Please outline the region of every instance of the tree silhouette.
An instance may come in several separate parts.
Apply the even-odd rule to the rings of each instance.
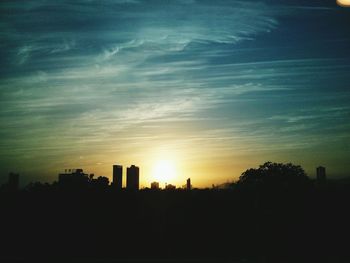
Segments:
[[[97,188],[98,189],[107,189],[109,185],[109,180],[108,178],[103,176],[100,176],[96,179],[92,179],[91,183],[93,187]]]
[[[305,172],[301,166],[290,163],[285,164],[279,163],[266,162],[257,169],[252,168],[247,170],[243,172],[239,179],[238,184],[241,185],[246,185],[268,187],[292,187],[303,186],[308,185],[309,179]]]

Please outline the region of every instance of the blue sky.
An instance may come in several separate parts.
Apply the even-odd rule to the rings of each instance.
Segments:
[[[110,177],[113,162],[128,165],[135,163],[141,166],[145,186],[152,180],[152,165],[160,158],[173,159],[178,169],[178,184],[190,175],[200,187],[235,179],[244,170],[269,160],[301,164],[312,177],[316,166],[321,164],[327,167],[330,176],[346,176],[350,166],[347,159],[350,152],[350,49],[350,10],[336,6],[335,1],[208,1],[193,0],[161,1],[122,0],[96,1],[0,1],[0,36],[0,167],[1,181],[5,181],[9,171],[19,171],[25,183],[32,180],[55,181],[58,172],[65,168],[83,167],[87,171]]]

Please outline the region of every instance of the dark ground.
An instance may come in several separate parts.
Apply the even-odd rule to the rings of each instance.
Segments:
[[[155,191],[147,190],[136,192],[91,189],[77,191],[47,188],[11,193],[2,192],[0,196],[1,226],[0,245],[0,262],[11,261],[66,262],[248,262],[349,262],[350,219],[349,214],[350,189],[348,184],[328,184],[320,187],[314,185],[300,189],[266,189],[236,188],[228,190]]]

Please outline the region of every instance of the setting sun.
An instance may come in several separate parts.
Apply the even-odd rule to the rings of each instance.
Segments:
[[[156,162],[153,169],[153,176],[155,180],[161,183],[171,183],[171,182],[176,176],[176,169],[175,165],[172,161],[168,160],[160,160]]]
[[[350,7],[350,0],[337,0],[338,5],[346,7]]]

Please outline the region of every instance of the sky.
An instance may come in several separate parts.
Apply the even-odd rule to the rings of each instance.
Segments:
[[[20,173],[22,185],[32,181],[53,182],[59,173],[68,168],[83,168],[85,172],[112,178],[112,164],[121,164],[125,167],[134,164],[139,165],[141,185],[147,186],[156,179],[153,174],[159,162],[171,163],[172,177],[163,180],[181,187],[190,176],[194,187],[205,187],[234,180],[248,168],[255,167],[267,161],[288,162],[301,165],[311,177],[315,176],[315,168],[320,165],[327,167],[328,178],[349,176],[350,136],[350,9],[338,6],[335,1],[298,1],[150,0],[98,0],[55,1],[43,0],[23,1],[3,1],[0,5],[0,182],[5,182],[10,171]]]

